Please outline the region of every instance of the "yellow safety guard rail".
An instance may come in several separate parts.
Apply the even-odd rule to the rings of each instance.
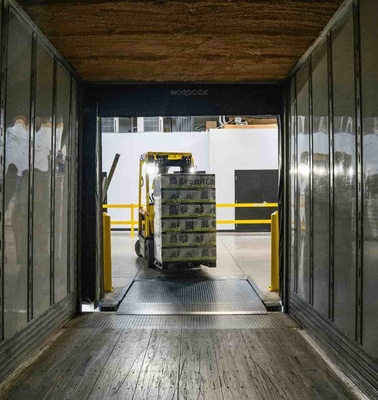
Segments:
[[[130,209],[131,220],[122,220],[110,221],[110,216],[104,212],[103,214],[104,232],[104,281],[105,291],[112,291],[111,274],[111,239],[110,237],[111,225],[131,225],[131,237],[135,237],[135,225],[139,224],[135,219],[134,212],[138,205],[134,204],[104,204],[103,209]],[[217,220],[216,224],[271,224],[271,284],[269,288],[270,291],[279,291],[279,229],[278,210],[271,215],[271,219],[265,220]],[[216,204],[216,208],[224,208],[228,207],[239,208],[277,208],[279,203],[241,203],[237,204],[229,203],[225,204]]]
[[[105,209],[130,209],[130,220],[119,220],[111,221],[111,225],[130,225],[131,229],[131,237],[135,237],[135,226],[139,222],[135,219],[134,210],[138,208],[138,204],[104,204],[103,207]],[[218,208],[277,208],[279,203],[217,203],[216,206]],[[217,220],[216,223],[219,224],[271,224],[271,219],[265,220]]]

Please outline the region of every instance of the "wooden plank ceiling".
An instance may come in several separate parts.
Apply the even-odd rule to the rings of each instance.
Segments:
[[[317,37],[343,0],[160,0],[156,1],[126,0],[107,1],[91,0],[66,1],[60,0],[20,0],[23,7],[50,40],[84,80],[91,81],[201,81],[225,82],[280,81],[287,77],[291,69]]]

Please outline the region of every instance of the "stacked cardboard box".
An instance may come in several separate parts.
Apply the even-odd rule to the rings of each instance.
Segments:
[[[155,212],[154,225],[155,258],[162,266],[173,262],[200,264],[215,266],[216,256],[216,216],[215,175],[209,174],[163,174],[154,179],[154,185]]]
[[[181,189],[185,188],[194,189],[215,189],[215,175],[211,174],[163,174],[154,179],[154,192],[156,196],[161,196],[161,191],[165,191],[167,189]]]

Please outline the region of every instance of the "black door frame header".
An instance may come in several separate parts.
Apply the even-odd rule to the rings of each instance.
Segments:
[[[283,115],[283,86],[278,84],[257,84],[247,83],[243,84],[189,83],[135,83],[119,84],[98,83],[84,85],[85,93],[95,100],[98,106],[98,117],[169,116],[220,115],[239,115],[271,116]]]

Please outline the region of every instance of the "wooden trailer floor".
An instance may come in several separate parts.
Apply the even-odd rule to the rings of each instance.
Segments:
[[[26,400],[49,399],[59,400],[112,399],[152,399],[197,399],[217,400],[246,399],[256,400],[275,399],[299,400],[314,399],[357,399],[341,380],[300,334],[300,328],[289,316],[279,313],[270,313],[266,315],[232,316],[145,316],[90,313],[74,319],[64,328],[38,357],[16,377],[12,385],[2,394],[1,398]]]

